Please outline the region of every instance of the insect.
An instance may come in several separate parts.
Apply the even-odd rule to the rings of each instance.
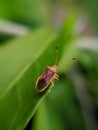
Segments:
[[[54,86],[54,80],[58,80],[59,78],[59,77],[57,73],[57,67],[58,53],[58,49],[56,46],[56,57],[55,64],[52,66],[47,66],[45,71],[44,71],[42,75],[39,76],[36,82],[36,86],[35,87],[37,92],[42,92],[47,89],[50,84],[53,86]]]
[[[54,86],[54,80],[59,80],[59,74],[58,76],[57,71],[58,61],[57,63],[58,57],[58,49],[56,46],[56,57],[55,64],[52,66],[47,66],[45,70],[42,75],[39,76],[36,82],[36,86],[35,87],[37,92],[42,92],[47,89],[50,84],[53,86]],[[72,58],[72,60],[76,60],[76,58]]]

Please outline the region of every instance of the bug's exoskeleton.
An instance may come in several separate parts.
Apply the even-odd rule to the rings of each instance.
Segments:
[[[57,67],[58,53],[58,49],[56,46],[56,57],[55,64],[52,66],[47,66],[46,69],[40,77],[38,77],[38,80],[37,78],[35,89],[36,87],[37,92],[42,92],[51,84],[53,86],[54,86],[54,82],[55,78],[57,81],[59,77],[57,74],[56,69],[57,71]]]

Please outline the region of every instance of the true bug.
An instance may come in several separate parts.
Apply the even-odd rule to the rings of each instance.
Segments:
[[[55,64],[52,66],[47,66],[45,71],[44,71],[42,75],[39,76],[36,82],[36,86],[35,87],[37,91],[38,92],[42,92],[47,89],[50,84],[52,84],[52,86],[54,86],[54,82],[55,78],[57,81],[59,77],[56,71],[57,70],[57,66],[58,54],[58,49],[56,46],[56,57]]]
[[[53,86],[54,86],[54,80],[58,80],[59,78],[59,74],[58,76],[57,71],[58,61],[57,63],[58,59],[58,49],[56,46],[56,57],[55,64],[52,66],[47,66],[45,70],[42,75],[39,76],[36,82],[36,86],[35,87],[37,91],[38,92],[42,92],[47,89],[50,84]],[[71,58],[74,60],[76,60],[76,58]],[[60,65],[62,62],[59,64]]]

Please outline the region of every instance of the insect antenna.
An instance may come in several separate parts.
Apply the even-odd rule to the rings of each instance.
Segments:
[[[58,66],[59,66],[65,63],[66,60],[61,61],[58,65],[58,47],[56,45],[56,54],[55,65]],[[73,57],[72,60],[74,61],[78,58]]]
[[[63,65],[65,63],[65,61],[67,61],[67,60],[64,60],[59,63],[58,66],[60,66]],[[71,59],[74,61],[77,59],[74,57]],[[68,61],[70,61],[68,60]]]
[[[58,63],[58,47],[56,45],[56,55],[55,64],[57,67]]]

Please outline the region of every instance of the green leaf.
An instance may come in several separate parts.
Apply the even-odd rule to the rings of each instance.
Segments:
[[[40,96],[35,90],[35,84],[37,77],[41,74],[45,67],[48,63],[48,59],[44,65],[43,64],[43,60],[45,60],[48,54],[49,55],[48,57],[53,56],[53,54],[47,50],[47,48],[52,45],[51,44],[55,37],[53,33],[48,29],[42,29],[34,32],[25,37],[16,39],[10,42],[5,44],[0,47],[0,129],[5,130],[9,129],[20,130],[24,128],[34,113],[35,110],[38,103],[42,96],[42,93]],[[56,50],[53,47],[52,51]],[[52,62],[52,58],[51,57],[50,62]]]
[[[55,34],[49,29],[44,29],[39,29],[27,35],[26,37],[18,38],[1,45],[0,48],[0,129],[5,130],[21,130],[26,126],[33,115],[38,106],[40,101],[43,99],[46,94],[47,91],[40,94],[35,91],[35,86],[36,80],[40,74],[42,74],[47,65],[54,65],[56,53],[55,48],[56,45],[60,47],[59,52],[59,61],[62,56],[63,55],[66,44],[70,39],[71,37],[70,38],[66,40],[66,35],[63,31],[62,35],[60,34],[56,40],[56,38]],[[73,23],[70,27],[70,28],[73,26],[74,22]]]
[[[60,119],[60,117],[59,119],[57,113],[52,110],[51,111],[51,106],[48,108],[47,104],[43,101],[38,110],[36,114],[35,121],[34,120],[34,125],[32,126],[34,130],[64,130],[63,125],[61,124],[63,124]]]

